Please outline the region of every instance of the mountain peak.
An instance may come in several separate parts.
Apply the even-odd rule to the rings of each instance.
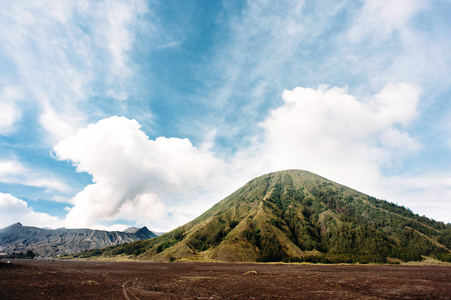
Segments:
[[[23,227],[23,225],[19,222],[15,222],[17,223],[14,223],[10,225],[0,229],[0,231],[4,231],[17,230],[21,230],[19,229]]]
[[[136,231],[134,234],[144,240],[145,239],[149,239],[157,236],[154,232],[150,231],[146,226],[143,226],[143,227]]]
[[[147,231],[151,231],[145,226],[144,226],[140,229],[139,230]]]
[[[130,227],[126,229],[122,232],[129,233],[134,233],[138,231],[139,229],[140,231],[140,228],[134,227]]]

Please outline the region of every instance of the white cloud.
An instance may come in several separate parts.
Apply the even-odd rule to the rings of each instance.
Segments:
[[[128,52],[130,51],[135,39],[135,34],[133,30],[142,22],[139,18],[149,10],[145,1],[118,1],[108,0],[101,3],[92,4],[93,7],[87,7],[87,12],[91,12],[91,18],[93,19],[94,35],[97,46],[103,45],[107,49],[111,59],[107,77],[109,82],[112,86],[117,85],[114,89],[108,91],[109,95],[119,100],[124,100],[128,97],[123,81],[132,74]],[[146,24],[147,31],[152,24]]]
[[[353,61],[346,61],[347,68],[368,77],[371,83],[379,86],[389,82],[403,81],[418,85],[433,95],[447,88],[451,82],[448,75],[451,69],[451,57],[449,49],[451,45],[449,28],[446,18],[439,10],[444,8],[438,2],[419,0],[368,0],[352,23],[351,28],[340,36],[336,60],[340,62],[340,57],[351,57]]]
[[[176,47],[180,46],[180,42],[176,41],[170,41],[172,42],[168,42],[168,43],[156,46],[156,49],[163,49]]]
[[[12,86],[8,86],[0,90],[0,135],[8,135],[14,131],[14,125],[21,117],[21,111],[18,107],[16,102],[22,98],[22,94],[20,90]]]
[[[95,225],[89,228],[92,229],[102,230],[109,231],[123,231],[131,226],[123,224],[122,224],[115,224],[111,225]]]
[[[61,111],[57,112],[50,103],[44,103],[48,101],[43,101],[43,110],[41,115],[39,119],[41,125],[52,137],[52,141],[58,141],[68,136],[75,134],[77,125],[80,126],[83,122],[83,118],[79,111],[73,109],[73,114],[61,114]]]
[[[92,109],[88,100],[94,96],[112,97],[122,101],[128,97],[126,82],[133,73],[133,67],[129,58],[129,52],[134,41],[135,28],[142,22],[141,18],[147,11],[146,3],[142,1],[117,1],[113,0],[95,1],[45,1],[33,2],[21,0],[17,1],[5,1],[0,4],[0,38],[2,42],[0,60],[9,69],[0,76],[6,82],[14,81],[23,91],[29,107],[37,107],[40,114],[39,121],[44,130],[48,132],[51,143],[73,135],[78,128],[82,127],[90,116],[83,113],[97,113],[98,108]],[[11,110],[16,106],[13,101],[7,108]],[[12,121],[8,121],[10,127]]]
[[[432,218],[438,221],[451,222],[449,213],[451,210],[451,202],[448,200],[451,199],[451,174],[449,173],[438,174],[430,173],[414,177],[407,174],[403,176],[389,177],[383,179],[383,184],[385,189],[380,192],[381,196],[392,202],[396,202],[400,205],[403,205],[412,209],[414,213]]]
[[[375,95],[372,103],[375,107],[377,111],[378,117],[384,125],[391,124],[399,124],[404,127],[408,126],[418,115],[418,107],[420,88],[415,86],[404,83],[399,83],[395,84],[389,83],[383,88],[381,92]]]
[[[405,132],[402,132],[396,129],[389,129],[382,133],[381,140],[382,145],[388,150],[392,152],[392,155],[394,155],[394,152],[397,151],[408,153],[415,153],[419,151],[423,146],[418,141],[411,137]]]
[[[52,201],[62,203],[72,203],[72,199],[70,198],[69,198],[62,196],[53,196],[51,200]]]
[[[167,217],[167,210],[166,206],[158,197],[158,196],[150,192],[149,193],[139,194],[133,199],[129,199],[124,202],[117,213],[123,219],[131,221],[135,221],[139,224],[147,224],[151,220],[161,220],[165,217]]]
[[[21,174],[25,172],[25,169],[22,164],[14,160],[2,160],[4,161],[0,161],[0,174],[5,175]]]
[[[0,220],[0,228],[10,225],[17,222],[21,222],[23,225],[45,227],[49,227],[56,228],[61,226],[61,220],[56,217],[48,215],[49,214],[39,212],[35,212],[32,208],[28,207],[26,202],[11,195],[11,194],[0,193],[0,210],[2,213],[2,217]]]
[[[12,184],[18,184],[35,187],[48,189],[49,190],[66,191],[70,190],[69,186],[65,183],[53,175],[47,173],[48,172],[31,169],[25,166],[20,162],[14,159],[8,160],[0,160],[0,182]]]
[[[15,106],[8,103],[4,103],[0,102],[0,134],[5,135],[9,133],[13,130],[12,125],[17,121],[20,116],[20,114],[18,110]]]
[[[215,177],[215,171],[219,169],[223,163],[214,157],[212,153],[205,150],[200,150],[193,146],[188,139],[168,138],[161,137],[151,141],[140,129],[140,125],[134,120],[130,120],[123,117],[111,117],[90,125],[86,128],[82,129],[74,136],[59,143],[54,149],[57,158],[61,160],[68,160],[73,162],[79,172],[87,172],[93,176],[93,184],[87,186],[73,198],[74,206],[66,217],[66,226],[71,227],[91,226],[106,220],[119,219],[132,219],[149,222],[153,222],[166,217],[166,213],[174,207],[181,196],[188,197],[194,190],[206,188]]]
[[[356,21],[354,25],[348,33],[348,38],[353,42],[366,38],[385,40],[391,37],[391,34],[396,31],[400,31],[402,32],[408,28],[408,22],[416,14],[427,6],[427,1],[421,0],[367,0]]]

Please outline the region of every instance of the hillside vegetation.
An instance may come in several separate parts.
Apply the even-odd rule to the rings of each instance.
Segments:
[[[194,220],[168,233],[152,239],[80,253],[77,257],[90,257],[94,256],[111,257],[117,256],[156,261],[171,261],[183,259],[246,262],[258,261],[263,262],[277,261],[338,263],[342,262],[379,263],[421,260],[423,256],[429,256],[444,261],[451,261],[451,224],[445,224],[413,213],[407,209],[385,201],[379,200],[306,171],[289,170],[268,174],[254,179]]]

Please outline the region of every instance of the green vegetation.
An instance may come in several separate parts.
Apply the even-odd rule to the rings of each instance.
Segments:
[[[36,255],[32,250],[27,250],[25,256],[25,258],[33,259]]]
[[[22,251],[18,253],[14,252],[7,256],[10,258],[27,259],[34,259],[38,254],[35,253],[31,250],[27,250],[25,254]]]
[[[407,208],[368,196],[308,172],[292,170],[273,173],[256,178],[214,206],[198,218],[173,231],[153,239],[80,253],[77,257],[87,257],[100,256],[104,257],[120,255],[140,259],[147,259],[161,261],[171,261],[184,258],[206,260],[251,261],[269,262],[273,261],[339,263],[386,263],[390,261],[418,261],[427,256],[443,261],[451,262],[451,224],[445,224],[415,214]]]

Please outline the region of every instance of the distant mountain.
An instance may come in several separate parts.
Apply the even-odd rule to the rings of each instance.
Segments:
[[[130,256],[140,259],[159,261],[170,261],[180,259],[211,260],[244,262],[261,261],[280,261],[337,262],[395,262],[421,260],[423,256],[429,256],[446,261],[451,261],[451,224],[446,224],[413,214],[410,210],[385,201],[379,200],[309,172],[297,170],[289,170],[269,174],[256,178],[214,206],[198,218],[170,232],[153,239],[81,253],[80,257],[97,256]]]
[[[123,232],[117,231],[109,231],[85,229],[67,229],[63,228],[55,229],[47,229],[35,227],[24,226],[20,223],[16,223],[0,230],[0,252],[12,253],[13,252],[25,252],[29,249],[43,257],[52,257],[64,254],[71,254],[83,251],[142,240],[148,239],[158,236],[146,228],[148,227],[138,228],[130,228]]]

